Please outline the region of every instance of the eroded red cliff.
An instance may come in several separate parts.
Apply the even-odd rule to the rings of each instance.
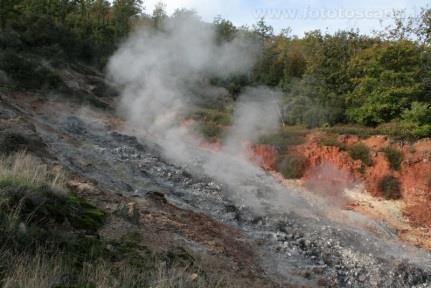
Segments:
[[[404,213],[413,225],[431,228],[431,139],[419,141],[413,144],[409,144],[398,142],[392,142],[385,136],[375,136],[365,139],[360,139],[355,136],[341,136],[337,138],[338,145],[329,146],[322,144],[319,140],[319,135],[309,135],[305,143],[288,147],[290,153],[294,152],[304,156],[306,169],[303,178],[303,182],[309,185],[310,190],[319,188],[324,193],[338,194],[340,189],[359,182],[364,183],[366,191],[375,197],[383,197],[379,183],[383,177],[391,176],[398,181],[401,192],[401,199],[404,203]],[[253,145],[252,150],[252,159],[265,169],[269,170],[276,169],[275,165],[280,154],[272,147],[268,145]],[[360,160],[353,160],[345,148],[358,143],[364,144],[369,150],[370,162],[367,166]],[[402,153],[401,168],[397,171],[392,168],[382,149],[389,147]]]

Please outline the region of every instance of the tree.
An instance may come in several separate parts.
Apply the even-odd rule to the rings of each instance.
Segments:
[[[213,24],[214,24],[216,31],[217,42],[219,43],[224,42],[228,42],[233,40],[237,34],[238,30],[233,24],[231,21],[224,19],[220,16],[217,16],[214,20]]]
[[[353,84],[348,75],[348,67],[352,58],[363,49],[370,46],[375,40],[366,36],[361,36],[357,31],[339,31],[332,35],[328,34],[323,35],[319,30],[307,33],[302,41],[303,49],[306,61],[308,65],[305,74],[312,76],[317,79],[321,86],[319,88],[320,94],[317,100],[322,107],[332,107],[331,111],[330,122],[332,124],[346,121],[346,103],[345,99],[347,94],[352,90]]]
[[[351,93],[349,93],[347,98],[349,105],[349,117],[354,121],[361,124],[372,126],[391,121],[399,116],[403,109],[408,108],[413,101],[422,99],[425,95],[425,90],[424,81],[426,77],[424,69],[425,65],[423,56],[424,52],[421,48],[410,41],[403,40],[395,42],[389,42],[366,49],[353,58],[349,66],[349,74],[355,86]]]
[[[113,13],[116,33],[118,38],[125,36],[130,30],[130,20],[135,17],[141,15],[142,11],[142,0],[115,0],[113,3]]]
[[[269,25],[267,25],[264,18],[263,17],[254,25],[253,26],[253,31],[254,33],[260,41],[263,47],[264,45],[265,47],[265,43],[269,41],[270,41],[274,34],[273,27]]]
[[[154,11],[153,9],[152,17],[154,21],[154,27],[157,29],[161,29],[164,22],[167,17],[166,6],[166,4],[162,2],[158,2],[155,6]]]

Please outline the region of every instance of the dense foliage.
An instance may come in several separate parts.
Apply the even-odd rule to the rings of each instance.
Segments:
[[[288,28],[278,34],[261,18],[253,27],[237,27],[228,20],[218,17],[214,21],[215,41],[221,45],[232,40],[238,36],[251,38],[261,49],[253,71],[245,75],[232,75],[225,79],[208,79],[218,85],[225,87],[231,101],[222,100],[230,106],[245,86],[265,85],[279,88],[285,93],[281,108],[283,125],[302,125],[309,128],[322,127],[327,128],[339,125],[369,127],[376,129],[376,134],[381,132],[404,138],[419,138],[431,136],[431,65],[430,50],[431,10],[424,9],[416,19],[402,19],[395,17],[393,26],[373,35],[364,35],[356,31],[341,31],[331,34],[317,30],[308,32],[302,37],[293,36]],[[141,0],[84,0],[80,1],[66,0],[2,0],[0,4],[0,84],[6,76],[27,89],[57,88],[59,81],[52,68],[76,62],[103,68],[112,53],[135,26],[157,30],[163,28],[163,21],[170,17],[199,17],[192,11],[178,10],[171,16],[167,14],[165,4],[158,4],[152,13],[144,13]],[[204,127],[211,138],[221,134],[221,128],[227,123],[207,122]],[[203,108],[224,113],[227,109],[218,105],[214,108],[208,103]]]
[[[116,48],[118,43],[125,37],[131,29],[132,21],[142,13],[141,0],[115,0],[111,2],[104,0],[84,0],[80,1],[66,0],[6,0],[0,2],[0,27],[1,31],[0,38],[0,49],[8,51],[18,53],[22,56],[30,53],[44,57],[52,62],[59,61],[80,61],[91,64],[103,65]]]
[[[265,85],[281,88],[285,94],[281,108],[283,124],[290,125],[302,125],[309,128],[321,127],[326,129],[333,126],[344,127],[337,130],[348,130],[352,133],[387,134],[400,138],[414,139],[431,136],[431,81],[430,34],[430,10],[423,9],[421,15],[414,19],[400,19],[394,16],[395,27],[386,27],[384,31],[371,36],[363,35],[356,31],[340,31],[333,34],[323,33],[319,30],[308,32],[301,38],[289,35],[289,30],[285,30],[278,35],[274,35],[273,29],[265,23],[263,19],[251,28],[247,28],[246,32],[257,39],[261,46],[261,54],[253,72],[242,85]],[[243,33],[245,28],[233,29],[226,29],[226,21],[218,19],[215,24],[222,35],[228,30],[228,36],[220,39],[231,39],[233,33]]]

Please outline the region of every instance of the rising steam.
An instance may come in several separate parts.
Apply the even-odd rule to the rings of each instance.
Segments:
[[[278,185],[260,169],[243,157],[244,145],[254,141],[261,133],[276,129],[279,123],[279,104],[281,92],[264,87],[246,88],[237,102],[232,126],[220,152],[214,153],[199,149],[190,136],[186,128],[182,127],[180,119],[191,111],[196,103],[203,97],[210,97],[218,93],[226,93],[223,88],[210,85],[208,79],[212,77],[226,77],[237,74],[248,73],[255,63],[257,48],[249,39],[240,36],[227,43],[217,44],[214,27],[195,18],[173,17],[166,20],[162,30],[140,29],[131,36],[111,59],[108,68],[109,76],[122,90],[120,109],[127,119],[129,124],[147,140],[151,140],[161,146],[165,156],[176,163],[212,177],[225,185],[230,197],[244,205],[255,207],[260,211],[267,206],[262,199],[271,199],[274,206],[287,207],[297,207],[300,200],[286,194],[285,188]]]

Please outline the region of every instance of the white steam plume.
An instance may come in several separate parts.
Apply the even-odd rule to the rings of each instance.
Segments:
[[[231,42],[216,46],[216,36],[212,25],[203,23],[195,18],[176,17],[168,19],[165,23],[163,32],[146,29],[139,30],[134,33],[111,59],[108,67],[109,75],[115,83],[124,87],[121,106],[126,112],[129,119],[134,125],[138,125],[152,133],[157,134],[164,133],[166,129],[178,124],[176,117],[188,112],[194,101],[191,88],[201,85],[208,77],[219,76],[226,76],[247,71],[252,68],[255,50],[252,45],[243,39],[236,39]]]
[[[210,97],[217,93],[225,93],[222,88],[211,86],[208,79],[212,77],[226,77],[232,74],[247,73],[253,67],[256,57],[256,46],[244,37],[235,38],[233,41],[218,45],[213,25],[203,23],[195,18],[174,17],[167,20],[162,32],[142,29],[134,33],[111,59],[108,68],[110,78],[122,88],[121,109],[132,127],[161,146],[165,155],[178,164],[190,167],[213,178],[226,185],[232,193],[231,197],[242,204],[258,208],[267,207],[262,198],[271,199],[274,205],[282,208],[305,207],[299,198],[287,195],[286,189],[277,184],[259,168],[248,161],[242,154],[245,143],[252,142],[262,133],[277,128],[279,121],[278,102],[282,93],[265,87],[247,88],[237,102],[234,118],[234,123],[227,136],[222,150],[216,153],[205,151],[194,145],[188,136],[187,129],[180,125],[180,117],[189,113],[195,103],[202,97]]]
[[[280,119],[278,112],[282,95],[281,91],[274,90],[267,87],[258,87],[256,88],[247,88],[241,95],[236,104],[234,115],[234,122],[225,141],[224,151],[231,153],[238,153],[244,150],[243,144],[253,143],[257,140],[259,136],[270,132],[278,127]]]

